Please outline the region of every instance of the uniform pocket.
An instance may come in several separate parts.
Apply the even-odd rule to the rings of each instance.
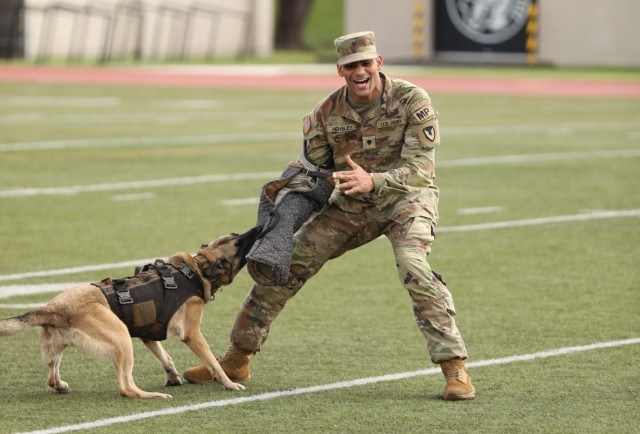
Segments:
[[[411,225],[408,230],[406,237],[421,240],[428,246],[435,240],[435,236],[432,223],[428,218],[418,216],[413,218]]]
[[[455,307],[454,305],[452,296],[445,283],[441,275],[432,270],[432,273],[434,277],[434,283],[440,294],[439,294],[445,305],[447,312],[452,316],[456,315]]]

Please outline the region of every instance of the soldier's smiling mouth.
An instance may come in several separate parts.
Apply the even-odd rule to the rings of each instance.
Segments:
[[[354,84],[358,87],[365,87],[368,83],[370,79],[371,78],[365,78],[367,79],[353,80]]]

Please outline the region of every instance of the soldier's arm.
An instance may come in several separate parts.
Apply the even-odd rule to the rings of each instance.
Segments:
[[[371,174],[374,184],[374,192],[379,195],[392,194],[414,191],[421,188],[427,188],[432,185],[435,177],[434,162],[434,149],[440,142],[440,138],[437,114],[428,97],[425,96],[410,106],[408,112],[407,127],[404,134],[404,142],[401,154],[402,163],[400,167],[384,172]]]
[[[312,172],[324,172],[329,173],[333,166],[332,152],[321,125],[315,118],[316,114],[315,110],[303,119],[303,146],[298,158],[298,162],[303,164],[304,168]],[[279,193],[280,198],[289,191],[294,190],[305,190],[311,188],[316,184],[317,177],[301,173],[294,176]]]
[[[316,110],[315,110],[303,119],[303,134],[304,142],[300,162],[310,164],[320,169],[330,169],[334,166],[333,161],[333,153],[325,133],[324,128]]]

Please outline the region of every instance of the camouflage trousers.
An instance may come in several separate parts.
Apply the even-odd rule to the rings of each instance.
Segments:
[[[316,274],[327,261],[384,235],[390,240],[394,251],[399,278],[410,295],[417,324],[426,339],[428,351],[433,362],[440,363],[455,357],[467,358],[465,345],[454,320],[455,310],[451,295],[442,279],[432,271],[427,261],[434,238],[431,221],[423,217],[416,217],[403,224],[389,221],[375,207],[371,207],[358,214],[347,213],[335,206],[329,205],[306,222],[294,236],[293,255],[289,278],[285,286],[269,287],[256,284],[246,297],[239,311],[231,332],[232,343],[253,353],[257,352],[267,338],[271,324],[284,307],[287,301],[295,295],[310,277]]]

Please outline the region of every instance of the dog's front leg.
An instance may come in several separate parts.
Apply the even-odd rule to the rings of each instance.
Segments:
[[[154,355],[160,362],[165,372],[166,376],[165,386],[179,386],[183,384],[176,369],[172,359],[159,341],[142,340],[145,345]]]
[[[240,384],[232,382],[228,377],[211,351],[204,337],[198,329],[196,331],[187,335],[183,341],[198,357],[208,368],[211,372],[214,378],[220,382],[226,390],[245,390],[244,386]]]
[[[208,368],[211,372],[212,376],[223,385],[225,389],[232,390],[245,390],[244,386],[240,384],[232,382],[228,377],[213,354],[200,329],[201,320],[204,307],[202,300],[196,299],[187,301],[184,306],[186,306],[186,313],[184,323],[184,327],[180,335],[181,339],[192,351]]]

